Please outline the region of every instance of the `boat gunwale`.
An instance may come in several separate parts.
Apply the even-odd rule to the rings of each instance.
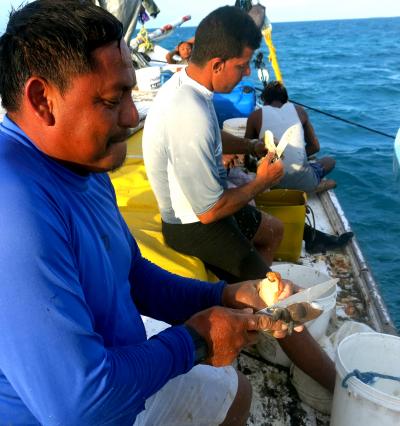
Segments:
[[[345,251],[349,258],[354,275],[356,284],[361,293],[369,317],[375,330],[379,332],[395,335],[399,335],[388,309],[380,293],[379,285],[374,278],[366,260],[362,252],[356,237],[353,237],[351,242],[346,246]],[[334,230],[339,233],[352,231],[351,227],[337,198],[335,192],[331,190],[324,193],[319,194],[319,198],[330,222]]]

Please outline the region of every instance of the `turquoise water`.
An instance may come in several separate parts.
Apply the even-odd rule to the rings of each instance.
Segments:
[[[400,124],[400,18],[284,23],[273,24],[273,38],[284,80],[291,98],[299,102],[395,136]],[[330,175],[339,183],[335,192],[355,233],[395,323],[400,329],[400,254],[399,250],[400,230],[400,183],[396,183],[392,172],[393,140],[309,111],[309,115],[321,142],[321,155],[333,155],[337,162],[336,170]],[[185,27],[177,30],[175,34],[161,43],[165,48],[172,48],[180,41],[194,35],[195,28]]]

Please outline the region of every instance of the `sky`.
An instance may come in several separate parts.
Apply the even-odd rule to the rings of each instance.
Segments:
[[[283,22],[316,20],[384,17],[400,16],[400,0],[265,0],[260,2],[267,8],[267,14],[271,22]],[[196,26],[202,18],[215,8],[228,4],[234,5],[234,0],[198,0],[194,1],[170,0],[155,0],[161,12],[157,18],[150,21],[147,26],[153,28],[177,21],[180,17],[190,14],[192,18],[185,26]],[[8,19],[8,13],[12,4],[15,8],[24,0],[0,0],[0,32],[3,33]],[[253,0],[253,4],[258,2]]]

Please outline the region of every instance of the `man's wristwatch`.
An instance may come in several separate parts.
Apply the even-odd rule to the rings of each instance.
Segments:
[[[185,324],[184,325],[185,328],[191,336],[195,347],[195,355],[194,364],[196,365],[204,361],[208,358],[209,354],[208,344],[207,343],[205,339],[195,330],[191,327]]]

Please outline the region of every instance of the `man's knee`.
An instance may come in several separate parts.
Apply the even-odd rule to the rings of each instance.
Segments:
[[[237,372],[238,376],[238,387],[236,395],[228,412],[224,421],[221,425],[224,426],[241,425],[245,425],[247,420],[249,416],[252,397],[252,388],[250,383],[246,376],[244,376],[241,372]]]
[[[332,157],[324,157],[319,160],[319,161],[323,168],[326,174],[333,170],[334,169],[336,164],[336,160]]]
[[[280,219],[273,217],[273,224],[275,237],[277,242],[279,241],[278,245],[282,240],[284,235],[284,224]]]
[[[283,222],[279,219],[275,217],[268,215],[263,212],[261,222],[253,241],[255,244],[262,245],[279,245],[283,237],[284,231],[284,226]]]

